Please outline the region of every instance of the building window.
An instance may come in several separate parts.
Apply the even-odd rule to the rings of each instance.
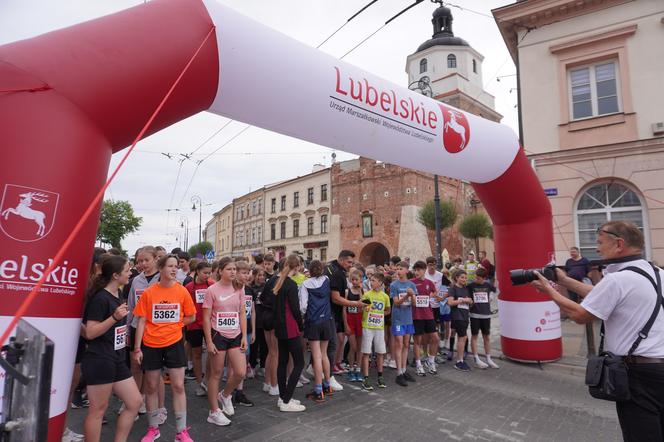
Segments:
[[[260,198],[258,201],[258,214],[260,215],[262,212],[262,201]]]
[[[262,239],[262,228],[259,226],[257,229],[257,242],[260,243],[261,243]]]
[[[447,67],[450,68],[456,68],[457,66],[457,60],[455,55],[453,54],[449,54],[447,58]]]
[[[286,195],[282,195],[281,198],[281,206],[280,204],[281,209],[279,210],[284,211],[286,210]]]
[[[634,223],[646,236],[648,232],[644,228],[643,206],[638,194],[623,184],[613,182],[598,183],[584,191],[579,199],[576,208],[577,232],[577,243],[582,251],[582,255],[591,260],[596,259],[601,259],[596,252],[596,234],[599,227],[607,221],[628,221]]]
[[[425,58],[420,61],[420,74],[425,73],[427,70],[427,59]]]
[[[299,192],[294,192],[293,197],[293,207],[295,208],[299,207]]]
[[[276,211],[276,198],[272,198],[271,201],[271,213],[275,213]]]
[[[282,239],[286,238],[286,223],[285,221],[280,223],[280,238]]]
[[[313,235],[314,227],[314,219],[313,217],[309,217],[308,219],[307,217],[307,235]]]
[[[321,184],[321,201],[327,201],[327,184],[323,184],[322,186]]]
[[[309,187],[307,191],[307,204],[313,204],[314,202],[314,189],[313,187]]]
[[[249,245],[250,243],[250,229],[247,229],[246,232],[246,245]]]
[[[270,226],[270,238],[271,240],[275,240],[276,238],[276,225],[275,223],[271,223]]]
[[[308,261],[314,260],[313,259],[313,251],[312,249],[308,249],[307,252],[307,257]]]
[[[222,251],[225,250],[224,239],[223,237],[221,240],[221,247]]]
[[[472,59],[472,67],[473,73],[477,73],[477,63],[475,59]]]
[[[299,219],[294,219],[293,222],[293,237],[299,237]]]
[[[258,202],[254,201],[252,203],[252,216],[255,216],[257,213],[257,203]]]
[[[325,214],[323,215],[321,215],[321,224],[320,233],[325,234],[323,233],[327,233],[327,215]]]
[[[253,228],[252,230],[251,239],[251,243],[254,244],[256,243],[256,228]]]
[[[327,259],[327,252],[326,248],[321,248],[320,251],[320,258],[321,262],[325,263]]]
[[[250,205],[251,204],[247,203],[246,208],[246,215],[248,219],[250,216]]]
[[[619,111],[617,92],[616,61],[603,62],[579,68],[569,69],[569,89],[571,108],[573,120],[615,113]]]

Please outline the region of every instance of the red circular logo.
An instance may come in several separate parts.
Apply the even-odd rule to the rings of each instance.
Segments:
[[[470,140],[470,129],[467,117],[462,112],[450,107],[440,104],[443,117],[443,147],[450,153],[456,153],[460,152],[466,148]]]

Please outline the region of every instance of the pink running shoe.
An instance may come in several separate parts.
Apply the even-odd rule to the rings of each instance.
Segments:
[[[147,433],[143,437],[140,442],[152,442],[159,438],[160,436],[160,432],[158,428],[159,427],[148,427]]]
[[[175,441],[176,442],[193,442],[193,440],[190,436],[188,432],[188,428],[186,428],[180,432],[176,434]]]

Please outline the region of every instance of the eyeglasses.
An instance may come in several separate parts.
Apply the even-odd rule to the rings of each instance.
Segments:
[[[598,228],[596,232],[598,234],[601,232],[615,237],[616,238],[622,239],[623,238],[619,235],[613,232],[600,228]]]

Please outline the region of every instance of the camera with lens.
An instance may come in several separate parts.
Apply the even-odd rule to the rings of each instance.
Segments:
[[[535,272],[536,271],[543,275],[547,279],[551,281],[556,281],[556,271],[557,266],[554,264],[550,264],[542,268],[528,269],[516,269],[510,271],[510,278],[513,285],[521,285],[529,283],[537,279]]]

